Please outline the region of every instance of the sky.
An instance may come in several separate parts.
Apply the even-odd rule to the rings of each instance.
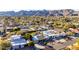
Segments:
[[[44,10],[42,9],[51,10],[66,9],[70,9],[79,10],[79,0],[0,0],[0,11],[14,11],[27,10]]]

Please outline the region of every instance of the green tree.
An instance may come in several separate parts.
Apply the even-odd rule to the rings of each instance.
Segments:
[[[30,35],[31,36],[28,32],[27,34],[25,34],[22,36],[26,39],[30,39]]]

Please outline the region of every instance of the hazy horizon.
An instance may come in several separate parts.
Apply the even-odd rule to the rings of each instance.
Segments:
[[[54,10],[67,9],[79,10],[78,4],[79,6],[78,0],[0,0],[0,11],[14,11],[27,10],[44,10],[42,9],[49,10]]]
[[[25,10],[21,9],[23,10],[6,10],[0,11],[1,12],[7,12],[12,11],[16,12],[23,11],[38,11],[38,9],[33,9]],[[50,10],[44,9],[39,9],[40,11],[45,10],[49,11],[58,10],[66,10],[64,9],[54,9]],[[72,9],[70,10],[79,11],[79,9],[75,10],[76,9]]]

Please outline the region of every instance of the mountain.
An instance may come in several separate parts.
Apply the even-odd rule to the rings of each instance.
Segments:
[[[77,11],[70,9],[64,9],[62,10],[29,10],[31,11],[22,10],[17,12],[13,11],[10,11],[0,12],[0,16],[79,16],[79,11]]]

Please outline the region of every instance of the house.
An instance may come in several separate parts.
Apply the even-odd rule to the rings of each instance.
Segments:
[[[69,28],[70,31],[75,33],[79,33],[79,30],[77,29]]]
[[[43,34],[46,35],[51,35],[56,33],[56,31],[52,30],[46,30],[48,31],[43,31]]]
[[[40,26],[41,29],[48,29],[48,26]]]
[[[7,28],[7,32],[9,32],[13,30],[13,27],[9,26],[7,26],[6,30]]]
[[[58,42],[54,42],[54,45],[53,42],[51,42],[47,43],[48,46],[52,46],[55,50],[59,50],[63,49],[68,46],[73,44],[77,41],[74,39],[66,41],[64,40],[65,41],[59,40],[56,41],[60,41],[57,43]],[[61,42],[60,44],[59,42],[60,42]]]
[[[43,40],[45,38],[43,36],[39,34],[40,35],[37,35],[33,36],[32,40],[36,43],[40,40]]]
[[[63,38],[67,35],[66,34],[65,32],[57,33],[57,31],[53,30],[47,30],[49,31],[44,31],[43,33],[45,37],[46,38],[51,41],[51,40],[55,40],[53,39],[57,40],[61,38]]]
[[[42,31],[42,34],[38,34],[34,36],[33,35],[33,39],[32,37],[33,41],[38,42],[38,41],[43,40],[47,42],[51,41],[58,40],[65,37],[66,35],[64,32],[60,33],[56,33],[56,31],[52,30],[48,30],[46,31]]]
[[[20,35],[12,35],[9,40],[11,41],[12,49],[17,49],[24,48],[24,45],[28,42]]]
[[[56,33],[58,32],[54,30],[46,30],[48,31],[43,31],[44,36],[49,38],[50,37],[54,37],[52,38],[57,37],[61,34]]]

